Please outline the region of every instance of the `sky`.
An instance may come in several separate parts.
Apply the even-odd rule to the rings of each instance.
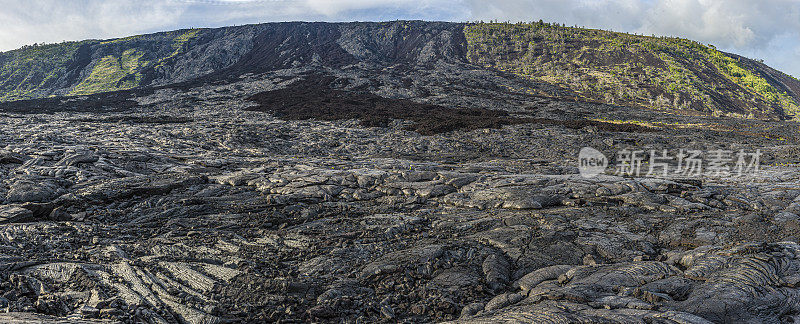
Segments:
[[[464,22],[469,21],[543,21],[649,35],[683,37],[714,45],[720,49],[756,59],[763,59],[768,65],[800,78],[800,0],[0,0],[0,51],[15,49],[27,44],[60,42],[66,40],[103,39],[192,27],[215,27],[277,21],[373,21],[413,19]]]

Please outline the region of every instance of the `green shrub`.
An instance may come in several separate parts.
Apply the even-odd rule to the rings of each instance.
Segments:
[[[749,106],[750,114],[769,112],[775,104],[788,113],[800,110],[796,100],[788,95],[778,91],[763,78],[742,66],[734,59],[710,46],[679,38],[643,36],[599,30],[562,27],[538,23],[526,24],[481,23],[466,25],[467,58],[472,63],[522,75],[535,80],[551,83],[571,89],[588,98],[629,105],[659,108],[685,109],[690,106],[706,112],[731,109],[714,103],[711,98],[720,96]],[[731,89],[726,82],[736,83],[742,89]],[[585,76],[591,76],[591,81],[576,82]]]

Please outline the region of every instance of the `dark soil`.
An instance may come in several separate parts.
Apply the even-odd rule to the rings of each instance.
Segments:
[[[385,127],[394,119],[401,119],[415,122],[407,128],[424,135],[431,135],[461,129],[497,128],[509,124],[523,123],[524,120],[509,116],[506,112],[486,109],[458,109],[429,104],[416,103],[410,100],[385,98],[366,92],[353,92],[334,89],[329,86],[336,80],[329,76],[313,75],[286,88],[255,94],[247,99],[259,104],[249,110],[270,112],[281,118],[289,120],[302,120],[313,119],[326,120],[359,119],[364,127]]]
[[[248,110],[270,112],[280,118],[288,120],[302,120],[315,119],[328,121],[350,119],[359,119],[364,127],[385,127],[394,119],[408,120],[414,123],[406,128],[424,135],[432,135],[457,130],[469,130],[501,127],[505,125],[530,123],[548,125],[558,125],[573,129],[593,126],[602,131],[623,132],[648,132],[656,129],[630,124],[616,124],[585,120],[559,120],[540,118],[519,118],[511,116],[504,111],[476,108],[467,108],[459,109],[430,104],[418,103],[410,100],[385,98],[370,93],[339,90],[330,86],[337,81],[332,76],[312,75],[301,81],[296,82],[285,88],[256,94],[247,99],[258,104]]]
[[[102,93],[92,95],[75,97],[61,97],[24,100],[0,103],[0,112],[31,114],[43,113],[66,112],[117,112],[126,111],[139,106],[138,102],[131,99],[138,95],[144,95],[152,93],[152,89],[134,89],[121,91]]]
[[[558,120],[542,118],[525,118],[525,122],[530,123],[548,125],[558,125],[573,129],[579,129],[587,127],[594,127],[601,131],[616,132],[641,133],[648,132],[655,132],[659,129],[632,124],[620,124],[603,122],[591,120]]]

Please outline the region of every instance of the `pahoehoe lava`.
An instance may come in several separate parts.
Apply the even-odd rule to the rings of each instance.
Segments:
[[[483,25],[401,21],[380,23],[286,23],[171,32],[103,42],[85,41],[71,56],[47,66],[63,74],[27,94],[30,98],[0,104],[0,323],[390,323],[445,322],[468,323],[791,323],[800,318],[800,150],[798,124],[757,100],[737,108],[762,111],[764,119],[705,114],[700,110],[637,106],[627,102],[608,103],[567,84],[552,83],[503,68],[530,59],[546,65],[553,56],[544,36],[528,54],[507,52],[518,38],[479,40],[504,33],[470,34],[468,28]],[[651,157],[683,150],[761,152],[761,171],[741,177],[666,178],[612,174],[623,162],[618,151],[640,151],[645,173]],[[103,58],[128,52],[154,63],[140,68],[141,84],[128,89],[68,95]],[[606,174],[587,179],[579,174],[577,157],[584,146],[605,153],[611,166]],[[743,59],[737,62],[763,76],[777,89],[796,90],[793,81],[765,66]],[[535,33],[557,31],[566,51],[579,42],[564,28],[534,24]],[[9,76],[3,86],[30,90]],[[704,77],[722,73],[705,64]],[[594,53],[595,63],[607,62],[603,53]],[[695,88],[722,93],[733,88]],[[484,51],[481,43],[499,46]]]

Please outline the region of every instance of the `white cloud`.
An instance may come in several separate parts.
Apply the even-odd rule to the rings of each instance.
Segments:
[[[800,2],[783,0],[763,0],[759,1],[745,0],[664,0],[645,11],[642,31],[687,37],[707,42],[712,42],[723,47],[744,48],[755,46],[763,46],[787,31],[800,32],[800,17],[797,12],[800,8]]]
[[[174,21],[181,15],[183,8],[167,2],[158,3],[154,2],[147,6],[141,6],[136,2],[120,0],[96,1],[62,1],[30,0],[24,1],[0,0],[0,21],[4,22],[0,30],[0,49],[5,50],[15,48],[25,44],[46,42],[48,43],[89,38],[106,38],[123,36],[149,30],[155,27],[164,26],[166,22]]]

